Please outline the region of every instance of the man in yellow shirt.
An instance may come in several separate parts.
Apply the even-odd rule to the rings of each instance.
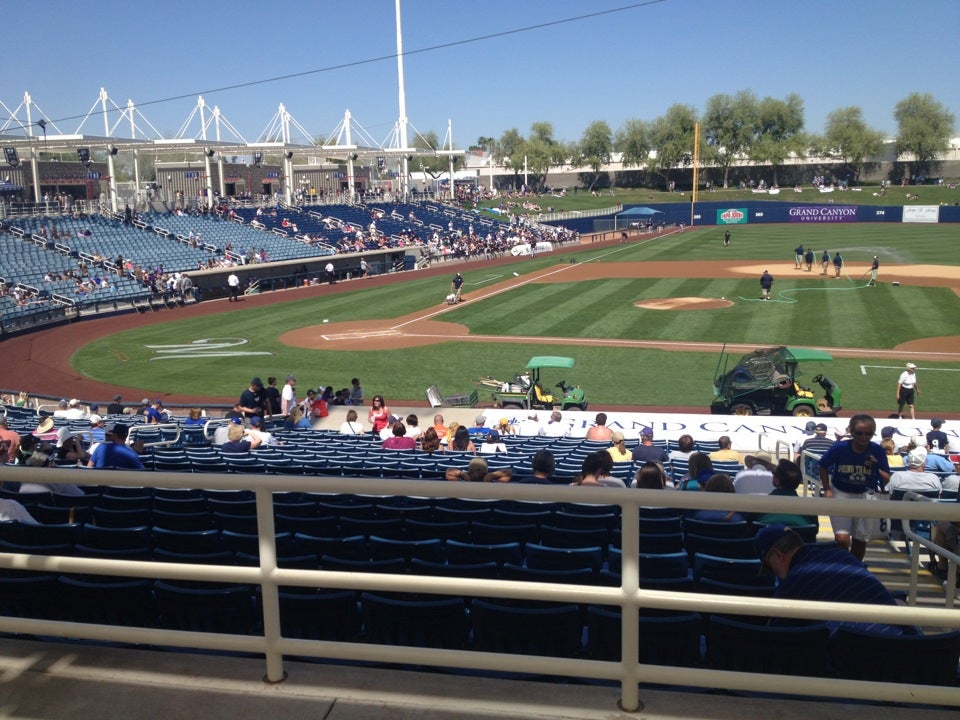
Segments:
[[[732,442],[729,436],[721,436],[718,440],[719,449],[709,454],[711,461],[728,461],[741,462],[741,458],[739,453],[732,449]]]

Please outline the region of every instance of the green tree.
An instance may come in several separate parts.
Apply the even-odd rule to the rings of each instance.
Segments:
[[[869,127],[865,122],[861,108],[853,105],[836,109],[828,115],[825,132],[822,143],[824,153],[832,157],[839,158],[847,162],[853,170],[855,182],[859,182],[860,175],[867,162],[878,155],[883,142],[883,132]]]
[[[804,110],[803,101],[797,93],[792,93],[784,100],[768,97],[764,98],[758,105],[757,121],[754,130],[754,141],[750,155],[753,161],[771,164],[773,173],[773,185],[778,185],[778,169],[789,156],[805,156],[808,138],[803,132],[804,126]]]
[[[613,134],[608,124],[601,120],[593,122],[585,129],[581,138],[574,150],[574,154],[580,163],[588,165],[594,173],[588,190],[592,191],[600,177],[600,171],[603,166],[610,163],[613,146]]]
[[[910,175],[932,167],[940,156],[949,149],[949,140],[954,131],[955,116],[929,93],[912,93],[898,103],[894,110],[894,117],[898,125],[896,148],[897,155],[911,154],[913,158],[912,164],[908,165]]]
[[[692,163],[695,126],[697,122],[697,111],[691,105],[673,104],[664,115],[654,120],[650,129],[651,144],[657,156],[649,162],[649,167],[666,180],[670,170],[679,167],[688,166]]]
[[[742,157],[748,155],[755,137],[754,132],[758,118],[758,102],[756,97],[751,91],[743,90],[732,96],[725,94],[717,94],[708,99],[703,118],[703,135],[711,160],[721,168],[723,175],[723,187],[728,188],[729,168]]]
[[[469,149],[476,149],[485,152],[492,152],[492,151],[496,144],[496,139],[492,137],[480,136],[474,145]]]
[[[531,133],[523,147],[524,157],[519,158],[519,170],[525,169],[536,176],[537,184],[545,184],[550,169],[555,165],[565,162],[568,156],[568,148],[553,137],[553,126],[550,122],[541,121],[531,124]]]
[[[617,151],[621,153],[621,160],[625,167],[633,166],[647,168],[650,154],[653,148],[650,123],[639,119],[630,119],[625,122],[615,135],[614,146]]]
[[[494,163],[504,165],[514,171],[514,185],[518,184],[518,175],[523,169],[523,159],[526,140],[515,127],[503,132],[499,140],[491,151]]]

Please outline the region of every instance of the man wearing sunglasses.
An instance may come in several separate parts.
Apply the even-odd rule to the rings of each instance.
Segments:
[[[852,417],[849,426],[850,438],[836,442],[819,460],[819,474],[825,498],[864,499],[870,491],[882,491],[890,477],[890,471],[885,452],[881,446],[872,440],[876,432],[876,422],[870,415],[860,414]],[[866,544],[870,539],[871,518],[831,516],[831,524],[838,544],[850,550],[857,559],[862,560],[865,554]]]

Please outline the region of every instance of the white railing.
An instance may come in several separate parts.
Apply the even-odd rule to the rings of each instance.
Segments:
[[[639,588],[639,506],[766,512],[797,512],[797,499],[712,493],[405,480],[171,473],[85,470],[84,484],[174,487],[221,489],[253,488],[256,496],[260,567],[204,565],[0,553],[0,567],[51,573],[80,573],[254,584],[262,587],[263,635],[248,636],[95,625],[0,616],[0,631],[134,643],[145,643],[265,654],[267,680],[283,680],[283,654],[357,661],[387,662],[614,680],[621,684],[621,707],[627,711],[639,708],[639,683],[650,683],[771,692],[771,675],[639,664],[639,608],[829,620],[849,620],[960,629],[960,614],[948,608],[861,605],[650,590]],[[622,508],[622,571],[620,587],[542,583],[464,578],[277,568],[272,492],[357,493],[361,488],[364,494],[615,504]],[[280,633],[279,586],[295,586],[527,599],[620,606],[622,662],[602,661],[284,638]],[[803,500],[804,513],[933,520],[960,520],[958,503],[871,502],[812,498]],[[791,677],[782,690],[791,694],[890,702],[917,702],[917,687],[907,684],[864,682],[831,678]],[[923,686],[923,703],[960,707],[960,687]],[[26,482],[36,478],[34,469],[6,467],[4,479]]]

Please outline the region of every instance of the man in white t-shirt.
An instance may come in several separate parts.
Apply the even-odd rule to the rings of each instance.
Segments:
[[[290,410],[297,405],[296,390],[295,391],[296,379],[293,375],[288,375],[285,380],[285,384],[281,392],[281,414],[285,416],[289,414]]]
[[[538,436],[543,434],[543,429],[536,413],[532,413],[518,424],[517,434],[521,436]]]

